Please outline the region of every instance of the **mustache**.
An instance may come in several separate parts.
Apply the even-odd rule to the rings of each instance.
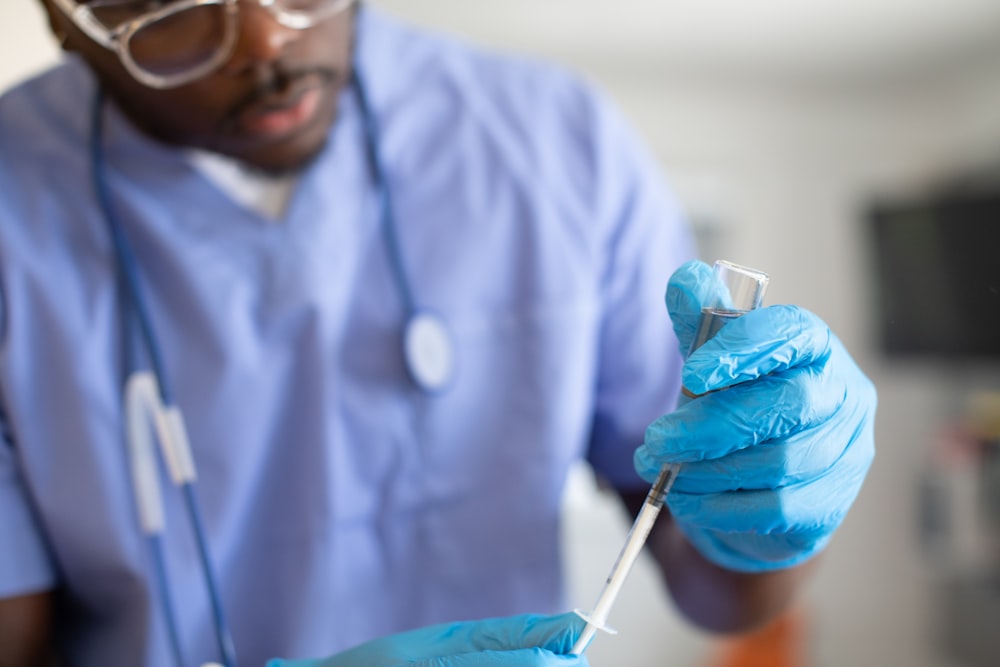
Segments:
[[[331,86],[343,78],[343,74],[339,69],[327,67],[318,66],[293,69],[277,68],[270,68],[265,75],[255,82],[254,87],[236,101],[222,120],[223,128],[227,130],[233,129],[241,115],[269,98],[292,90],[303,82],[309,79],[317,79],[325,86]]]

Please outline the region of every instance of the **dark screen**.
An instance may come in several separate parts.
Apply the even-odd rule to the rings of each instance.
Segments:
[[[877,318],[882,351],[892,357],[918,357],[948,359],[983,359],[1000,360],[1000,190],[990,192],[947,197],[925,202],[885,203],[874,206],[869,215],[874,247]]]

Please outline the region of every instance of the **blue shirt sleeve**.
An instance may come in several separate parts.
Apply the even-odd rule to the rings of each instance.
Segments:
[[[55,583],[55,575],[47,549],[22,483],[20,469],[4,415],[0,410],[0,598],[29,594],[52,588]]]
[[[33,593],[52,588],[56,578],[47,549],[22,481],[22,474],[8,421],[3,406],[7,388],[0,386],[0,598]],[[0,367],[6,353],[5,344],[7,325],[7,311],[2,274],[2,257],[0,257]]]
[[[680,388],[681,355],[663,299],[668,278],[679,265],[695,256],[695,242],[676,199],[670,193],[656,160],[622,116],[610,103],[595,95],[593,155],[598,196],[596,208],[607,229],[602,282],[602,315],[596,402],[588,459],[599,476],[619,490],[633,490],[647,487],[634,471],[631,454],[641,444],[647,424],[674,408]]]

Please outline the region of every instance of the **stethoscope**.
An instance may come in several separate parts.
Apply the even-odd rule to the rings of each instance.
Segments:
[[[163,356],[143,293],[138,265],[111,197],[107,179],[103,139],[103,93],[98,89],[92,107],[90,137],[93,186],[113,244],[124,313],[124,357],[125,367],[124,412],[132,481],[140,523],[149,545],[154,582],[166,625],[169,645],[176,667],[183,667],[185,663],[166,565],[163,541],[165,519],[155,449],[158,442],[173,484],[180,489],[195,539],[206,592],[209,598],[219,654],[225,667],[236,667],[235,651],[210,554],[200,508],[195,494],[196,472],[181,411],[175,402],[164,368]],[[386,174],[379,152],[376,123],[361,79],[356,72],[351,82],[363,124],[365,148],[378,201],[379,220],[396,286],[404,307],[403,354],[409,377],[418,388],[433,395],[449,387],[455,372],[454,344],[446,323],[435,311],[417,307],[404,266]],[[134,344],[135,326],[148,358],[148,369],[141,370]]]

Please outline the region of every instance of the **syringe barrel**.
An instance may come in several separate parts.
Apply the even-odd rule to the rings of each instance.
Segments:
[[[665,501],[667,495],[673,483],[678,467],[679,466],[667,464],[663,467],[647,495],[646,503],[658,507],[662,507]]]
[[[604,626],[614,602],[650,532],[681,466],[670,464],[664,466],[651,488],[643,505],[613,566],[584,630],[571,650],[573,654],[582,655],[592,639],[596,628]],[[716,284],[712,285],[713,298],[703,306],[699,329],[692,343],[689,354],[709,339],[730,320],[761,306],[769,279],[767,274],[751,268],[720,260],[715,263],[713,273]],[[696,397],[684,389],[686,396]]]

